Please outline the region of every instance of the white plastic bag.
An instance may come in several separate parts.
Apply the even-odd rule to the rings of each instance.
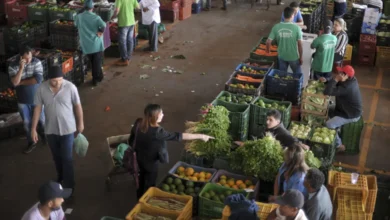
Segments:
[[[77,137],[74,140],[74,146],[76,154],[80,156],[80,157],[84,157],[86,156],[89,144],[88,140],[86,138],[83,134],[79,133]]]

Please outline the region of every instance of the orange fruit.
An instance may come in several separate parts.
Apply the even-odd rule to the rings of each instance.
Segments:
[[[240,189],[245,189],[246,187],[247,186],[243,183],[238,186]]]
[[[186,169],[185,172],[187,176],[192,176],[194,173],[195,172],[193,168],[190,167]]]
[[[219,179],[225,179],[226,181],[227,177],[224,175],[223,175],[219,177],[221,178]]]
[[[222,183],[220,184],[225,185],[226,184],[226,180],[224,179],[220,179],[219,183]]]
[[[210,179],[212,175],[211,173],[206,173],[206,179]]]
[[[201,178],[205,179],[206,175],[205,172],[200,172],[199,174],[199,178]]]
[[[237,186],[239,186],[244,183],[242,180],[237,180],[236,183]]]
[[[228,180],[227,184],[231,187],[235,185],[234,181],[232,180]]]
[[[231,187],[227,184],[223,184],[224,187],[230,188]]]
[[[238,186],[236,185],[234,185],[230,188],[237,189],[238,189]]]
[[[205,179],[203,178],[199,178],[199,181],[204,182],[205,182]]]
[[[197,177],[198,178],[199,177],[199,173],[195,173],[194,172],[193,177]]]
[[[181,166],[181,168],[180,166],[177,170],[177,172],[181,173],[185,171],[185,168]]]

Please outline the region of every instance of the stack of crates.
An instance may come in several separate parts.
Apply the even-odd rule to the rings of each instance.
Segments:
[[[169,21],[173,23],[179,20],[179,9],[181,5],[181,1],[179,0],[173,1],[167,0],[163,0],[165,1],[160,1],[160,10],[161,20]]]
[[[29,6],[34,4],[33,2],[23,1],[14,0],[12,1],[8,1],[5,6],[6,8],[6,13],[8,21],[8,25],[11,26],[20,25],[28,20],[28,8]]]
[[[73,21],[71,20],[66,20],[58,19],[51,22],[50,23],[49,27],[50,33],[50,38],[52,46],[58,49],[65,50],[78,50],[80,42],[79,41],[78,29],[75,26]]]
[[[184,20],[190,17],[191,17],[192,11],[192,0],[182,0],[181,3],[181,5],[179,11],[179,20]]]
[[[357,62],[359,65],[374,66],[375,62],[375,57],[376,47],[377,37],[376,35],[366,34],[361,34],[360,36],[360,40],[358,52]]]

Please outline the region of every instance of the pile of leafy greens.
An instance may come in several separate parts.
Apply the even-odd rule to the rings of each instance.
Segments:
[[[265,181],[270,181],[274,180],[275,176],[278,172],[278,170],[282,163],[283,163],[282,148],[279,142],[268,132],[265,137],[261,139],[250,141],[245,142],[243,146],[238,148],[233,152],[231,154],[230,160],[232,168],[236,170],[242,170],[246,175],[250,176],[254,176],[259,178]]]
[[[212,159],[218,156],[226,155],[230,153],[231,143],[231,138],[228,133],[228,129],[230,124],[229,116],[229,112],[224,106],[218,106],[208,105],[202,107],[201,111],[202,115],[202,120],[198,122],[187,122],[186,125],[187,128],[186,133],[199,133],[209,135],[215,138],[206,142],[200,140],[196,140],[188,142],[185,147],[187,151],[189,151],[197,156],[202,156],[208,159]]]
[[[309,150],[307,151],[305,151],[305,161],[307,165],[311,168],[320,168],[322,164],[321,160],[314,156],[313,152]]]
[[[305,93],[306,92],[309,94],[319,94],[323,95],[323,93],[325,89],[325,84],[319,81],[316,81],[312,80],[314,81],[309,81],[308,85],[305,89]],[[323,105],[327,100],[327,98],[326,97],[320,98],[321,97],[308,96],[307,99],[308,99],[312,102],[319,105]],[[322,112],[323,110],[317,108],[311,105],[305,103],[304,108],[307,110],[317,111]]]

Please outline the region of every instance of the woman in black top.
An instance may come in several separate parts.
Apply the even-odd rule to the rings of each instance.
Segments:
[[[139,187],[137,190],[137,197],[139,198],[151,187],[156,185],[157,174],[158,170],[158,164],[161,159],[161,149],[166,149],[166,141],[171,141],[192,140],[199,139],[206,142],[213,138],[207,135],[199,134],[191,134],[187,133],[171,132],[164,130],[159,124],[162,120],[164,115],[161,107],[156,104],[148,104],[144,111],[144,117],[137,119],[131,131],[129,142],[130,146],[135,146],[135,150],[137,154],[137,160],[139,168]],[[137,143],[133,143],[135,139]]]
[[[346,32],[347,30],[346,26],[346,22],[341,18],[337,18],[334,22],[333,33],[337,38],[337,42],[335,50],[334,61],[335,66],[340,66],[342,63],[345,53],[346,47],[348,43],[348,36]]]

